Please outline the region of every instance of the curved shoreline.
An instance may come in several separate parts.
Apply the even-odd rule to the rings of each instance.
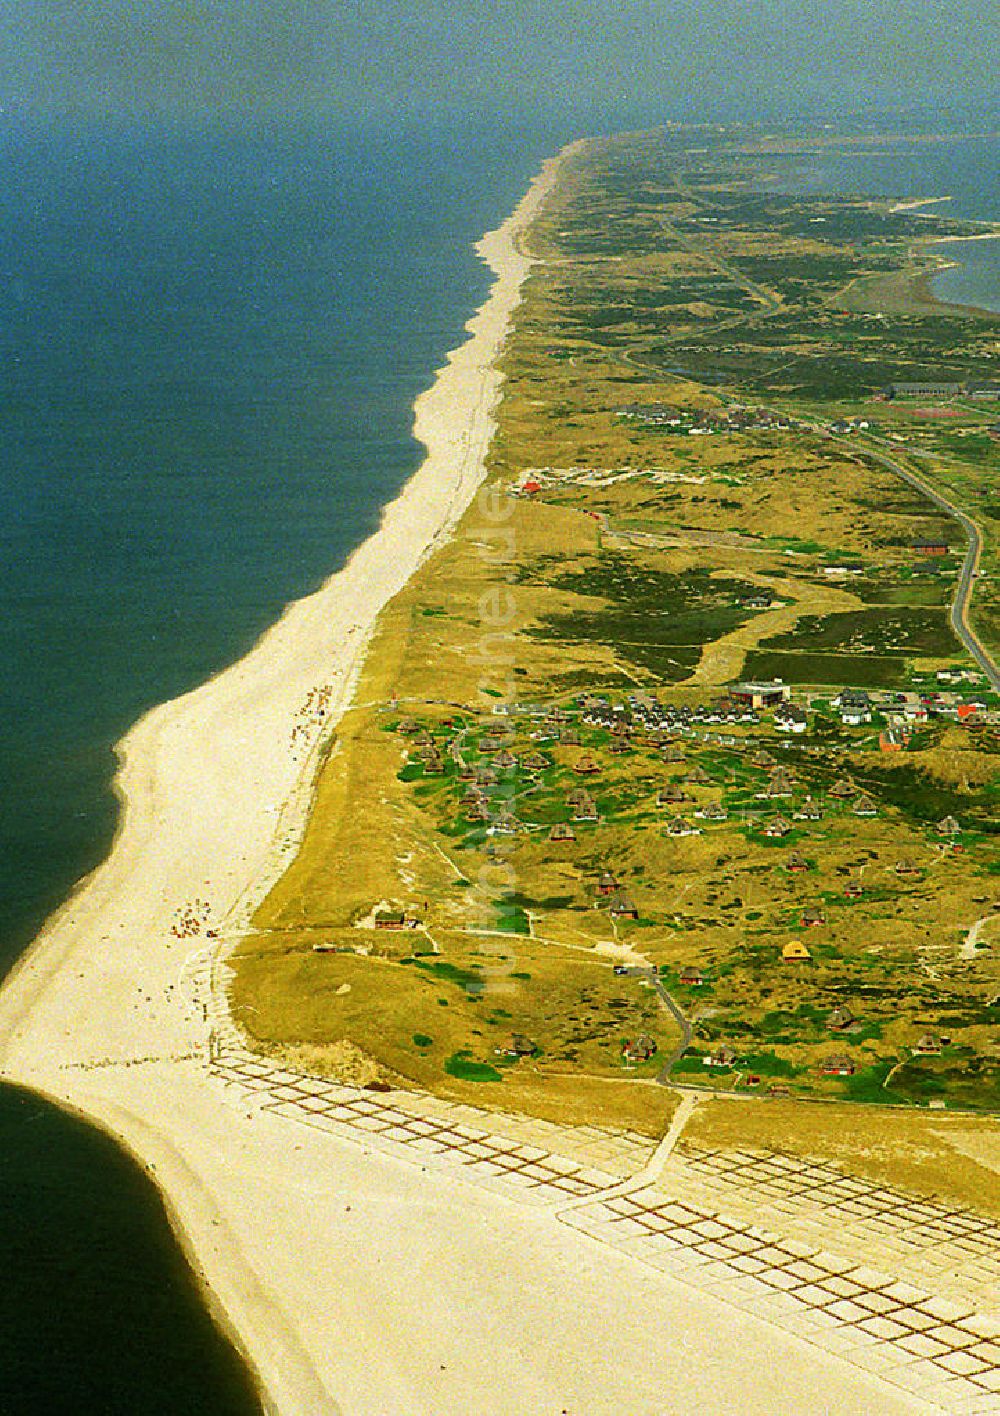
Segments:
[[[414,403],[414,437],[427,448],[421,467],[383,512],[379,528],[317,592],[290,605],[245,657],[188,694],[149,710],[120,741],[114,787],[122,808],[111,852],[54,915],[0,988],[0,1075],[64,1105],[104,1128],[153,1173],[193,1265],[257,1373],[269,1407],[285,1412],[338,1410],[302,1336],[303,1316],[270,1297],[268,1260],[245,1249],[246,1229],[254,1222],[253,1167],[262,1163],[257,1144],[246,1146],[245,1168],[213,1165],[221,1117],[218,1089],[205,1070],[211,1031],[200,972],[214,946],[206,930],[230,937],[286,864],[290,838],[304,825],[317,763],[336,723],[348,707],[378,613],[422,562],[451,532],[482,481],[502,379],[496,364],[531,261],[518,244],[552,187],[570,147],[548,161],[513,214],[476,247],[496,276],[487,299],[466,325],[469,334]],[[198,900],[210,905],[197,935],[178,935],[177,913]],[[321,687],[328,697],[323,715],[308,707]],[[297,1287],[307,1296],[310,1278],[307,1255]],[[228,1144],[233,1117],[221,1132]]]
[[[942,253],[937,257],[942,263],[937,270],[929,274],[927,280],[927,293],[930,299],[936,301],[944,310],[957,310],[963,313],[996,318],[1000,315],[1000,303],[993,305],[972,305],[947,299],[936,293],[934,286],[938,279],[952,271],[966,269],[968,262],[962,259],[960,252],[954,252],[952,260]],[[960,245],[1000,239],[1000,226],[996,226],[993,230],[963,237],[943,237],[933,238],[925,243],[927,246]],[[993,298],[1000,299],[999,294]]]

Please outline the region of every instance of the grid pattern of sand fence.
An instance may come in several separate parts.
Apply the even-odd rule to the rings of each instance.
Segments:
[[[482,1127],[473,1127],[443,1115],[426,1114],[418,1094],[395,1092],[383,1095],[286,1070],[249,1055],[217,1057],[211,1067],[217,1076],[254,1094],[260,1108],[348,1136],[352,1140],[428,1168],[451,1171],[479,1183],[502,1184],[503,1192],[537,1204],[554,1206],[591,1197],[620,1183],[621,1177],[589,1167],[535,1145],[521,1143]]]
[[[897,1271],[904,1270],[938,1290],[949,1289],[989,1307],[1000,1305],[1000,1222],[962,1207],[924,1199],[886,1185],[844,1172],[832,1164],[764,1151],[709,1149],[683,1142],[672,1157],[669,1169],[671,1192],[682,1198],[687,1190],[735,1212],[752,1205],[752,1215],[763,1222],[794,1227],[799,1237],[821,1240],[834,1224],[844,1247],[877,1253]]]
[[[835,1166],[767,1152],[710,1150],[681,1143],[653,1184],[627,1179],[532,1144],[496,1132],[491,1115],[411,1092],[375,1092],[296,1072],[241,1049],[215,1050],[210,1068],[222,1082],[236,1087],[259,1107],[401,1159],[493,1189],[509,1198],[549,1208],[558,1221],[781,1328],[945,1411],[980,1416],[1000,1412],[1000,1289],[992,1273],[1000,1273],[1000,1226],[980,1215],[919,1199],[839,1171]],[[868,1256],[886,1234],[899,1234],[902,1249],[954,1265],[957,1256],[979,1266],[980,1292],[971,1298],[942,1297],[936,1283],[914,1283],[857,1259]],[[803,1207],[825,1217],[825,1234],[817,1219],[814,1238],[790,1237]],[[648,1158],[649,1143],[634,1145],[637,1172]],[[837,1235],[839,1253],[823,1246]]]
[[[957,1304],[892,1276],[702,1206],[676,1200],[651,1186],[607,1198],[598,1197],[561,1215],[562,1220],[603,1241],[781,1327],[949,1412],[1000,1413],[1000,1317],[976,1312],[971,1303]]]

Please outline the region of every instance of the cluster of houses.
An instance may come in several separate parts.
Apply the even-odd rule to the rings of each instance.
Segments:
[[[816,1066],[821,1076],[853,1076],[858,1072],[859,1062],[844,1051],[823,1056]],[[828,1031],[842,1034],[858,1033],[861,1025],[848,1004],[839,1004],[832,1009],[825,1020]],[[709,1068],[730,1070],[739,1065],[739,1057],[734,1048],[725,1043],[701,1057],[703,1065]],[[948,1040],[931,1033],[925,1033],[919,1037],[909,1050],[914,1057],[940,1055]],[[681,971],[680,982],[696,979],[703,982],[705,977],[696,969],[689,968]],[[808,958],[808,951],[801,945],[798,952],[789,953],[788,957]],[[752,1074],[745,1080],[748,1085],[759,1085],[761,1078]]]
[[[788,431],[798,426],[786,415],[764,408],[732,405],[723,410],[685,410],[661,403],[625,405],[616,411],[619,417],[645,427],[653,427],[677,434],[702,435],[756,431]]]
[[[606,906],[612,918],[626,918],[638,920],[639,916],[638,908],[635,902],[625,889],[622,883],[611,871],[605,870],[599,877],[594,888],[594,903],[596,907]]]
[[[890,731],[934,720],[944,720],[971,727],[1000,722],[1000,714],[989,708],[986,700],[978,696],[963,701],[954,693],[918,693],[914,691],[877,691],[870,693],[864,689],[844,688],[831,701],[846,726],[860,726],[871,722],[876,712],[884,716]],[[941,671],[950,676],[943,679],[939,676],[940,682],[956,682],[949,671]]]
[[[580,700],[580,716],[587,725],[609,731],[611,752],[628,752],[637,729],[660,750],[663,764],[687,765],[683,776],[664,782],[656,792],[655,807],[672,811],[663,832],[677,840],[702,834],[704,824],[721,824],[730,819],[731,811],[719,801],[704,802],[693,789],[713,785],[713,779],[698,762],[688,764],[685,746],[672,735],[698,721],[718,720],[720,704],[709,707],[662,705],[654,695],[635,693],[619,704],[593,694]],[[397,726],[421,760],[425,774],[444,771],[444,753],[455,759],[459,778],[467,784],[460,801],[469,825],[482,827],[491,835],[515,835],[538,829],[520,820],[510,796],[498,800],[496,789],[515,768],[535,777],[551,765],[551,758],[536,748],[514,752],[510,721],[501,718],[490,723],[479,739],[478,754],[484,761],[466,761],[461,731],[443,748],[417,721],[405,719]],[[583,748],[568,711],[559,707],[539,708],[540,725],[531,735],[581,746],[571,770],[580,781],[564,795],[565,818],[548,827],[548,840],[554,845],[573,846],[580,823],[598,823],[602,815],[589,779],[599,777],[603,766],[596,752]],[[755,828],[765,840],[780,841],[792,834],[798,824],[821,821],[825,807],[807,793],[800,800],[795,771],[782,765],[762,746],[746,743],[749,765],[766,774],[754,796],[760,803],[788,803],[777,815],[757,822]],[[733,684],[721,710],[742,717],[772,710],[776,727],[791,734],[805,730],[807,713],[789,700],[789,687],[779,680]],[[857,818],[874,818],[880,813],[877,800],[846,777],[836,781],[826,792],[830,800],[844,803]],[[864,690],[844,689],[834,700],[846,722],[869,722],[877,701]],[[633,901],[622,894],[608,904],[612,916],[637,919]],[[941,838],[953,838],[961,834],[960,822],[947,815],[934,828]],[[913,695],[885,695],[904,711],[916,711]],[[794,851],[786,863],[790,872],[806,867]],[[690,816],[677,812],[689,804]],[[882,733],[883,741],[895,730]]]
[[[613,705],[605,696],[589,695],[583,700],[581,718],[584,723],[613,732],[631,728],[651,733],[683,731],[695,725],[744,724],[758,724],[759,714],[731,694],[711,703],[690,705],[663,704],[652,694],[635,694],[628,697],[627,703]]]
[[[849,726],[858,726],[872,721],[872,702],[866,690],[846,688],[840,691],[831,702],[839,711],[842,723]]]
[[[858,1061],[846,1053],[831,1053],[820,1059],[816,1069],[822,1077],[849,1077],[857,1074],[859,1066]],[[732,1047],[724,1044],[702,1057],[703,1066],[710,1068],[732,1070],[739,1064],[738,1055]],[[928,1034],[910,1049],[914,1056],[941,1054],[941,1041]],[[750,1072],[745,1079],[745,1085],[752,1087],[760,1085],[762,1078]],[[771,1087],[771,1095],[789,1095],[788,1087]]]
[[[829,426],[830,433],[840,436],[855,432],[875,431],[876,425],[864,417],[852,417],[833,421]]]

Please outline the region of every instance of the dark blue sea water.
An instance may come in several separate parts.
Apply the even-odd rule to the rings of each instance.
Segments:
[[[411,406],[485,294],[490,280],[471,245],[515,205],[541,160],[560,143],[552,133],[497,130],[398,132],[304,128],[189,133],[152,127],[33,130],[0,120],[0,265],[0,974],[77,880],[106,854],[115,826],[112,744],[146,708],[193,686],[244,653],[287,603],[316,587],[378,523],[379,510],[419,464],[411,433]],[[223,1413],[256,1409],[244,1372],[206,1316],[153,1191],[122,1155],[87,1128],[8,1088],[0,1099],[0,1413]]]
[[[959,137],[930,142],[899,140],[865,150],[832,146],[801,155],[776,158],[771,165],[776,186],[783,190],[869,196],[888,196],[903,200],[950,197],[925,209],[938,215],[985,221],[1000,221],[1000,134],[987,136]],[[960,242],[938,248],[942,254],[961,262],[961,266],[935,277],[932,289],[943,300],[1000,310],[1000,241]]]

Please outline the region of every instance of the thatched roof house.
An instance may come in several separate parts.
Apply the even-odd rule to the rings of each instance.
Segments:
[[[855,1022],[854,1014],[847,1005],[841,1005],[834,1008],[828,1016],[827,1021],[827,1028],[836,1031],[843,1031],[852,1027]]]
[[[377,929],[397,930],[414,927],[418,921],[409,919],[403,911],[389,908],[382,908],[375,911],[374,924]]]
[[[614,893],[610,901],[609,910],[611,915],[616,918],[639,919],[638,907],[631,896],[623,890]]]
[[[657,1045],[656,1040],[647,1035],[641,1035],[637,1038],[623,1042],[621,1050],[621,1055],[626,1063],[636,1063],[648,1060],[657,1053]]]
[[[539,1049],[537,1044],[523,1034],[513,1033],[510,1038],[504,1045],[495,1049],[495,1055],[516,1058],[528,1057],[536,1055]]]
[[[595,821],[599,819],[599,815],[595,799],[587,793],[581,793],[578,800],[572,806],[573,820],[578,821]]]

